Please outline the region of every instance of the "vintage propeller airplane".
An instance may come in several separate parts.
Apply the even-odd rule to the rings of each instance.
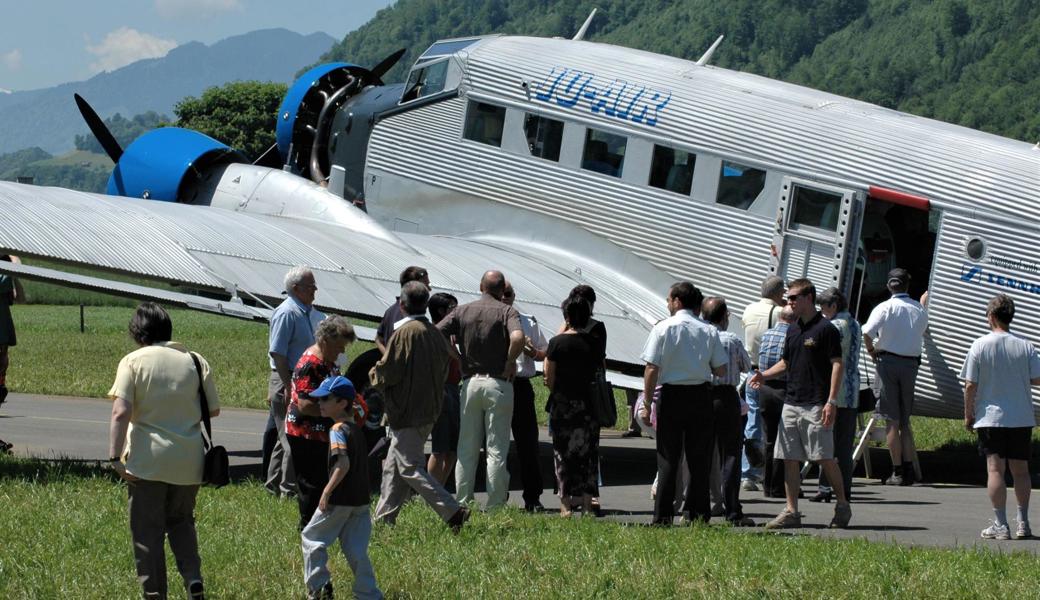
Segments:
[[[223,143],[177,127],[151,131],[122,150],[85,102],[77,100],[92,129],[116,164],[105,196],[9,183],[0,184],[0,249],[180,285],[187,293],[67,274],[57,270],[0,263],[0,271],[262,320],[281,293],[281,277],[292,264],[307,264],[318,274],[320,309],[362,317],[378,318],[397,291],[396,274],[408,264],[428,267],[434,287],[470,300],[483,270],[498,267],[514,282],[521,307],[551,331],[561,322],[559,303],[575,283],[591,284],[601,299],[594,309],[609,329],[609,357],[616,383],[638,389],[639,355],[649,327],[666,313],[663,299],[672,281],[689,278],[707,293],[726,296],[735,316],[756,297],[760,281],[769,274],[813,279],[819,289],[837,285],[851,297],[860,320],[884,295],[884,274],[896,264],[911,270],[915,295],[928,290],[930,321],[918,391],[918,414],[956,418],[962,405],[957,374],[971,340],[985,330],[984,303],[1000,291],[1019,302],[1016,330],[1036,338],[1040,317],[1040,150],[1028,144],[709,64],[712,48],[697,62],[580,40],[496,35],[438,41],[421,54],[403,84],[384,84],[381,77],[402,55],[397,52],[372,69],[336,62],[304,73],[287,93],[277,121],[277,169],[250,163]]]

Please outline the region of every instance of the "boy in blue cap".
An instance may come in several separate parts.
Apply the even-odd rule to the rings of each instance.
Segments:
[[[336,421],[330,431],[329,464],[330,473],[329,480],[322,493],[317,510],[301,534],[304,559],[305,581],[310,599],[332,599],[333,595],[330,573],[327,567],[327,548],[336,538],[340,540],[341,548],[354,574],[353,595],[363,599],[381,599],[383,596],[377,585],[374,571],[367,552],[371,533],[370,502],[368,482],[367,447],[363,433],[355,423],[353,405],[356,394],[355,388],[350,380],[340,375],[325,380],[309,397],[318,401],[322,416]]]

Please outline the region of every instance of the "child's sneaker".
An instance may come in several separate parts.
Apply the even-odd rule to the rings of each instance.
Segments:
[[[1029,524],[1029,522],[1018,522],[1015,534],[1015,539],[1028,539],[1032,537],[1031,529]]]
[[[981,531],[981,536],[983,539],[1010,540],[1009,526],[1005,524],[999,524],[995,522],[993,524]]]
[[[308,600],[334,600],[333,587],[331,582],[327,582],[323,587],[317,590],[311,590],[308,594]]]

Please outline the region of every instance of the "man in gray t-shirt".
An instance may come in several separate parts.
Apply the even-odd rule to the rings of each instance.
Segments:
[[[1027,515],[1031,484],[1028,463],[1031,452],[1031,430],[1036,424],[1031,398],[1031,386],[1040,385],[1040,353],[1025,337],[1010,333],[1010,324],[1014,315],[1014,303],[1008,295],[1000,294],[988,302],[987,317],[991,332],[973,342],[960,374],[965,383],[965,427],[978,434],[980,452],[987,457],[988,492],[995,514],[995,522],[980,533],[986,539],[1010,539],[1010,534],[1006,516],[1006,487],[1004,479],[1005,465],[1012,471],[1018,508],[1018,525],[1015,536],[1019,539],[1032,537]]]

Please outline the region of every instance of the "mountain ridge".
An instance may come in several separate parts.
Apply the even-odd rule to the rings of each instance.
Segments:
[[[300,65],[312,62],[331,47],[335,39],[324,33],[300,34],[284,29],[265,29],[229,37],[209,45],[198,42],[188,42],[173,49],[164,57],[137,61],[114,71],[101,73],[84,81],[64,83],[52,87],[0,95],[0,154],[31,147],[39,147],[53,155],[73,149],[74,136],[88,131],[72,100],[73,93],[81,93],[103,118],[119,113],[128,118],[151,110],[172,116],[174,104],[187,96],[198,96],[206,88],[237,80],[291,82]]]

